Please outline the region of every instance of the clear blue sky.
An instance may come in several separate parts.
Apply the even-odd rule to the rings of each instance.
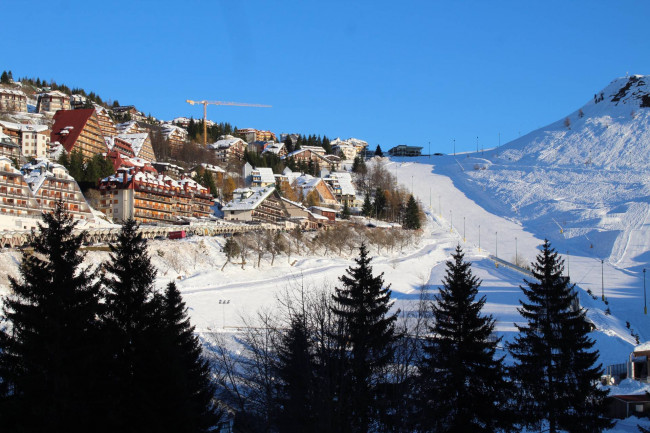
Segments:
[[[274,131],[360,138],[386,149],[397,144],[431,146],[432,151],[451,152],[454,137],[459,151],[475,149],[477,135],[482,147],[496,146],[499,132],[503,143],[558,119],[581,106],[617,76],[650,73],[650,39],[647,35],[650,2],[642,1],[387,1],[149,1],[0,1],[3,22],[0,69],[11,69],[15,77],[36,76],[96,92],[106,99],[116,99],[162,119],[184,116],[202,117],[202,109],[184,103],[187,98],[270,104],[274,108],[208,107],[208,119]]]

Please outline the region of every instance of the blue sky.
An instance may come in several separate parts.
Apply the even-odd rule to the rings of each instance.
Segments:
[[[502,143],[558,119],[578,108],[616,77],[632,74],[650,74],[649,39],[646,32],[650,1],[409,1],[403,2],[361,1],[119,1],[100,2],[55,0],[23,2],[0,0],[1,15],[17,19],[3,19],[0,69],[11,69],[15,77],[36,76],[96,92],[106,99],[116,99],[165,120],[181,115],[202,117],[202,109],[184,103],[187,98],[270,104],[273,108],[208,107],[208,119],[274,131],[360,138],[386,149],[398,144],[418,145],[434,151],[451,152],[454,137],[458,151],[475,149],[477,135],[481,146],[496,146],[500,132]]]

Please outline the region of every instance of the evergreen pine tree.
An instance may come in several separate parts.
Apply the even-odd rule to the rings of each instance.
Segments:
[[[345,200],[344,205],[341,215],[341,218],[344,219],[350,219],[350,215],[351,215],[347,200],[346,202]]]
[[[522,326],[517,325],[519,333],[508,348],[515,361],[512,371],[513,378],[519,389],[525,424],[529,426],[542,426],[552,433],[564,430],[571,432],[599,432],[610,426],[611,422],[603,418],[603,401],[608,391],[596,388],[602,365],[594,365],[598,360],[598,350],[591,350],[595,342],[588,335],[590,328],[585,311],[577,306],[577,295],[568,278],[563,276],[563,262],[546,239],[533,267],[534,281],[524,280],[528,288],[521,287],[527,300],[521,302],[520,314],[528,323]]]
[[[106,369],[110,380],[110,385],[106,392],[111,405],[107,408],[110,430],[125,432],[146,432],[161,431],[164,426],[160,412],[160,408],[155,406],[158,381],[171,379],[161,377],[157,370],[158,364],[168,362],[161,358],[159,349],[161,325],[158,312],[161,300],[153,297],[153,285],[156,272],[147,253],[146,242],[137,231],[137,224],[132,219],[125,222],[118,237],[116,245],[111,245],[110,260],[103,266],[107,272],[105,279],[106,292],[105,296],[106,312],[103,318],[106,336],[106,348],[109,359]]]
[[[375,156],[383,157],[383,152],[380,145],[378,144],[375,151]]]
[[[417,398],[420,411],[420,423],[423,431],[447,432],[492,432],[510,427],[512,423],[508,409],[509,383],[505,381],[505,369],[501,358],[494,356],[498,340],[491,338],[494,330],[493,317],[481,315],[481,311],[485,303],[485,297],[476,300],[480,281],[471,272],[471,264],[463,260],[464,256],[459,245],[451,260],[447,262],[447,269],[443,284],[431,307],[434,323],[424,348],[425,356],[420,367],[420,378],[421,388]]]
[[[288,133],[287,136],[285,138],[284,143],[287,154],[289,154],[293,152],[294,150],[294,146],[290,135]]]
[[[377,390],[383,380],[379,373],[392,359],[392,346],[395,340],[395,321],[398,314],[388,315],[392,304],[390,298],[391,292],[389,286],[384,287],[383,273],[374,277],[365,244],[361,244],[359,257],[355,261],[356,265],[347,269],[346,274],[340,277],[343,288],[336,288],[333,297],[334,305],[331,311],[341,320],[342,328],[335,337],[342,350],[343,361],[346,366],[346,390],[338,395],[338,403],[346,407],[350,414],[346,423],[351,432],[360,433],[368,432],[372,417],[372,408],[378,404],[374,397],[378,395]]]
[[[5,71],[4,70],[0,76],[0,84],[9,84],[9,77],[7,72]]]
[[[211,373],[208,361],[203,358],[201,345],[198,337],[194,335],[194,327],[190,324],[185,304],[174,282],[168,284],[163,296],[157,298],[161,301],[160,316],[160,343],[159,350],[161,363],[155,367],[159,372],[161,380],[157,383],[160,390],[156,395],[156,401],[160,401],[160,406],[156,408],[160,418],[158,423],[163,425],[162,432],[177,433],[199,433],[211,431],[219,420],[219,413],[213,402],[215,387],[211,380]]]
[[[368,217],[372,216],[373,214],[373,208],[370,197],[368,194],[366,194],[364,200],[362,207],[362,215]]]
[[[373,205],[373,211],[378,219],[384,217],[384,210],[387,204],[387,200],[384,191],[381,190],[381,188],[376,188],[375,195]]]
[[[407,203],[405,219],[404,220],[403,228],[412,230],[416,230],[421,228],[420,211],[416,201],[411,194]]]
[[[279,413],[277,419],[278,431],[290,433],[297,432],[318,431],[314,414],[319,409],[315,407],[315,391],[318,386],[315,382],[314,369],[314,363],[310,341],[310,336],[303,316],[299,315],[292,318],[290,327],[281,337],[277,355],[278,359],[277,372],[279,378],[278,393],[278,403]]]
[[[66,432],[89,431],[99,417],[100,395],[95,358],[99,338],[96,318],[100,309],[98,285],[87,268],[82,267],[84,256],[79,249],[85,235],[72,233],[76,224],[65,210],[62,202],[57,202],[53,214],[43,214],[43,221],[31,243],[34,253],[23,252],[19,279],[9,278],[13,294],[4,298],[3,319],[8,326],[0,331],[0,431],[13,432]]]

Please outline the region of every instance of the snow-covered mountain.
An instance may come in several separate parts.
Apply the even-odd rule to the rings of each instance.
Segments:
[[[460,187],[484,191],[481,205],[494,212],[519,221],[532,232],[555,241],[562,241],[567,248],[600,258],[614,265],[626,268],[645,267],[650,239],[650,115],[650,76],[635,75],[614,80],[604,89],[596,93],[584,106],[555,122],[490,151],[457,157],[458,164],[439,167],[443,170],[458,170],[461,165],[466,176],[453,176]]]

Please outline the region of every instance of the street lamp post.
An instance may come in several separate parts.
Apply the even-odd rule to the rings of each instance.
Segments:
[[[456,148],[455,143],[455,139],[454,137],[453,142],[454,156],[456,156]]]
[[[498,232],[495,231],[495,255],[498,259]]]
[[[466,242],[466,226],[465,221],[466,223],[466,218],[464,215],[463,220],[463,241]]]
[[[480,223],[478,226],[478,245],[479,253],[481,250],[481,242],[480,227]]]
[[[646,274],[646,270],[644,267],[643,272],[644,291],[644,314],[648,315],[647,314],[647,310],[646,297],[646,278],[645,280]]]
[[[517,237],[515,237],[515,265],[518,266],[518,250]]]
[[[219,299],[219,304],[223,305],[222,306],[222,313],[223,327],[225,330],[225,305],[230,303],[230,299]]]
[[[450,233],[453,233],[453,214],[451,208],[450,211]]]
[[[604,290],[604,259],[601,259],[601,284],[602,296],[602,300],[605,301]]]

